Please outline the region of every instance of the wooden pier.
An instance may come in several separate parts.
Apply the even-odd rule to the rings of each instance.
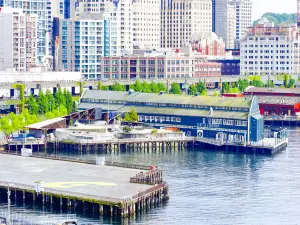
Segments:
[[[7,186],[10,184],[11,195],[14,201],[25,201],[51,209],[53,209],[53,207],[67,209],[73,212],[82,211],[91,211],[110,216],[128,217],[146,211],[147,209],[159,206],[169,198],[167,185],[162,178],[162,173],[159,169],[155,168],[151,170],[131,169],[122,167],[122,163],[117,166],[111,166],[91,165],[91,162],[79,162],[43,159],[35,157],[24,157],[5,154],[1,154],[0,161],[1,178],[0,179],[0,198],[7,199]],[[38,195],[35,191],[35,182],[44,182],[45,190]]]
[[[130,139],[115,139],[102,141],[84,140],[51,140],[47,141],[35,140],[13,141],[9,141],[5,149],[12,151],[20,151],[22,147],[31,148],[35,152],[42,152],[45,154],[52,153],[56,154],[62,151],[71,152],[80,155],[87,153],[102,153],[106,154],[110,153],[131,152],[137,151],[152,152],[160,151],[177,150],[179,151],[187,149],[188,147],[206,150],[215,150],[239,152],[254,154],[275,154],[287,148],[288,140],[278,139],[280,143],[275,143],[275,139],[271,140],[267,138],[260,142],[256,143],[247,143],[247,144],[235,142],[230,143],[208,138],[189,137],[179,138],[168,138],[156,137],[158,138]]]

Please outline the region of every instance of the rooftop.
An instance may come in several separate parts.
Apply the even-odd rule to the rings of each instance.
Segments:
[[[265,88],[249,87],[244,92],[245,94],[254,93],[260,93],[281,94],[292,94],[290,95],[296,94],[300,94],[300,88]]]
[[[161,115],[165,114],[177,116],[199,116],[217,118],[226,118],[231,119],[229,118],[242,119],[247,119],[248,117],[248,113],[244,112],[226,111],[218,110],[214,110],[212,114],[210,114],[210,110],[190,109],[178,108],[156,107],[144,107],[132,106],[114,105],[110,105],[109,110],[113,110],[119,112],[117,113],[129,112],[132,107],[134,108],[134,109],[138,114],[143,113],[148,114],[146,113]],[[82,108],[95,108],[99,107],[104,110],[108,110],[108,106],[107,104],[88,103],[81,103],[79,107]]]
[[[165,94],[147,93],[134,92],[130,94],[127,92],[116,92],[108,91],[90,90],[86,90],[83,95],[82,99],[92,100],[91,102],[97,103],[97,100],[104,100],[117,101],[138,102],[142,103],[173,104],[184,104],[206,106],[233,107],[242,108],[250,108],[251,99],[241,98],[230,98],[222,97],[202,96],[180,95]]]
[[[66,119],[65,118],[57,117],[59,118],[55,118],[48,120],[47,120],[37,123],[30,125],[25,126],[25,128],[32,129],[40,130],[41,129],[48,129],[61,128],[65,127],[66,121]]]

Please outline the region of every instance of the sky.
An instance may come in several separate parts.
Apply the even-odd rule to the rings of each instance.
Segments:
[[[254,4],[253,5],[253,20],[255,20],[261,17],[261,15],[262,15],[267,12],[284,13],[296,13],[297,5],[297,0],[253,0]]]

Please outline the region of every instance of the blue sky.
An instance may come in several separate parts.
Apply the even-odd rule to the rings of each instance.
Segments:
[[[254,1],[253,8],[253,20],[260,18],[260,16],[266,12],[286,13],[292,13],[292,12],[296,13],[297,6],[296,4],[297,0],[252,0]]]

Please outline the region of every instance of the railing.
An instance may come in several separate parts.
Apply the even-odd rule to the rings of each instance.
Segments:
[[[64,142],[78,144],[119,144],[145,142],[168,142],[172,141],[176,142],[183,141],[192,141],[195,139],[192,137],[153,137],[155,138],[152,137],[148,138],[137,138],[123,139],[119,139],[99,140],[65,140],[57,139],[57,142]]]

